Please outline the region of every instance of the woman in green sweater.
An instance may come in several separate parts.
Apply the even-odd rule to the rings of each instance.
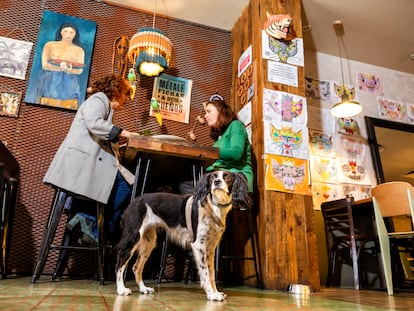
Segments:
[[[219,169],[229,170],[228,171],[241,173],[246,177],[248,184],[249,192],[253,192],[253,172],[251,158],[251,147],[246,130],[243,123],[237,119],[237,115],[227,103],[223,100],[210,100],[205,106],[205,118],[207,125],[211,128],[210,133],[210,137],[215,141],[213,146],[220,149],[219,158],[213,164],[206,168],[207,173]]]

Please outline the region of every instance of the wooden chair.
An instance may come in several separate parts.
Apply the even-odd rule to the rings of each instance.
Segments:
[[[372,241],[375,243],[377,238],[373,232],[365,231],[355,227],[352,205],[354,201],[353,197],[346,197],[348,198],[325,202],[321,204],[321,208],[325,224],[325,230],[326,234],[329,259],[327,281],[326,285],[328,288],[331,284],[335,271],[339,250],[346,247],[349,251],[352,262],[354,285],[355,290],[360,290],[360,273],[359,256],[361,251],[365,248],[367,243]]]
[[[414,236],[414,189],[412,185],[406,182],[398,181],[393,182],[389,182],[378,185],[372,189],[373,205],[374,206],[375,218],[380,244],[382,262],[385,276],[387,291],[388,295],[393,295],[394,290],[391,263],[391,255],[390,240],[413,238]],[[386,226],[384,218],[397,217],[400,216],[407,216],[411,217],[412,230],[404,231],[400,231],[394,226],[390,225]],[[412,247],[412,241],[409,241],[408,247]]]

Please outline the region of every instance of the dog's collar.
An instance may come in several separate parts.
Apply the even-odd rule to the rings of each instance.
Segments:
[[[215,205],[220,208],[225,208],[229,207],[232,203],[232,201],[228,202],[230,203],[222,204],[218,203],[214,198],[215,197],[210,194],[210,198],[212,203]]]

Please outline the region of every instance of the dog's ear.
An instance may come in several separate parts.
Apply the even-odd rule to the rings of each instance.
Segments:
[[[244,209],[249,209],[252,205],[252,199],[250,195],[249,195],[247,179],[246,178],[242,173],[233,173],[234,175],[234,180],[231,191],[232,193],[232,202],[233,208]]]
[[[210,177],[212,173],[207,173],[203,175],[203,176],[197,183],[194,194],[193,195],[193,204],[198,204],[199,201],[203,206],[205,200],[207,196],[210,192],[210,186],[211,188],[210,181]]]

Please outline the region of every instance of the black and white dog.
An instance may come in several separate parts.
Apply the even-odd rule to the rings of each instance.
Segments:
[[[148,193],[136,198],[125,211],[122,217],[122,233],[120,241],[114,248],[117,254],[116,273],[117,295],[128,295],[132,293],[130,289],[125,287],[124,277],[129,261],[136,256],[136,261],[133,266],[133,270],[140,293],[149,294],[154,292],[153,288],[145,286],[142,277],[144,266],[156,244],[157,228],[164,228],[168,233],[169,239],[186,249],[192,249],[193,255],[200,277],[200,286],[205,290],[208,300],[222,301],[227,297],[224,293],[217,290],[215,283],[215,273],[214,260],[215,250],[225,230],[226,217],[232,206],[243,207],[249,207],[251,203],[246,180],[243,174],[224,171],[216,171],[204,175],[197,185],[193,195],[184,195],[168,193]]]

